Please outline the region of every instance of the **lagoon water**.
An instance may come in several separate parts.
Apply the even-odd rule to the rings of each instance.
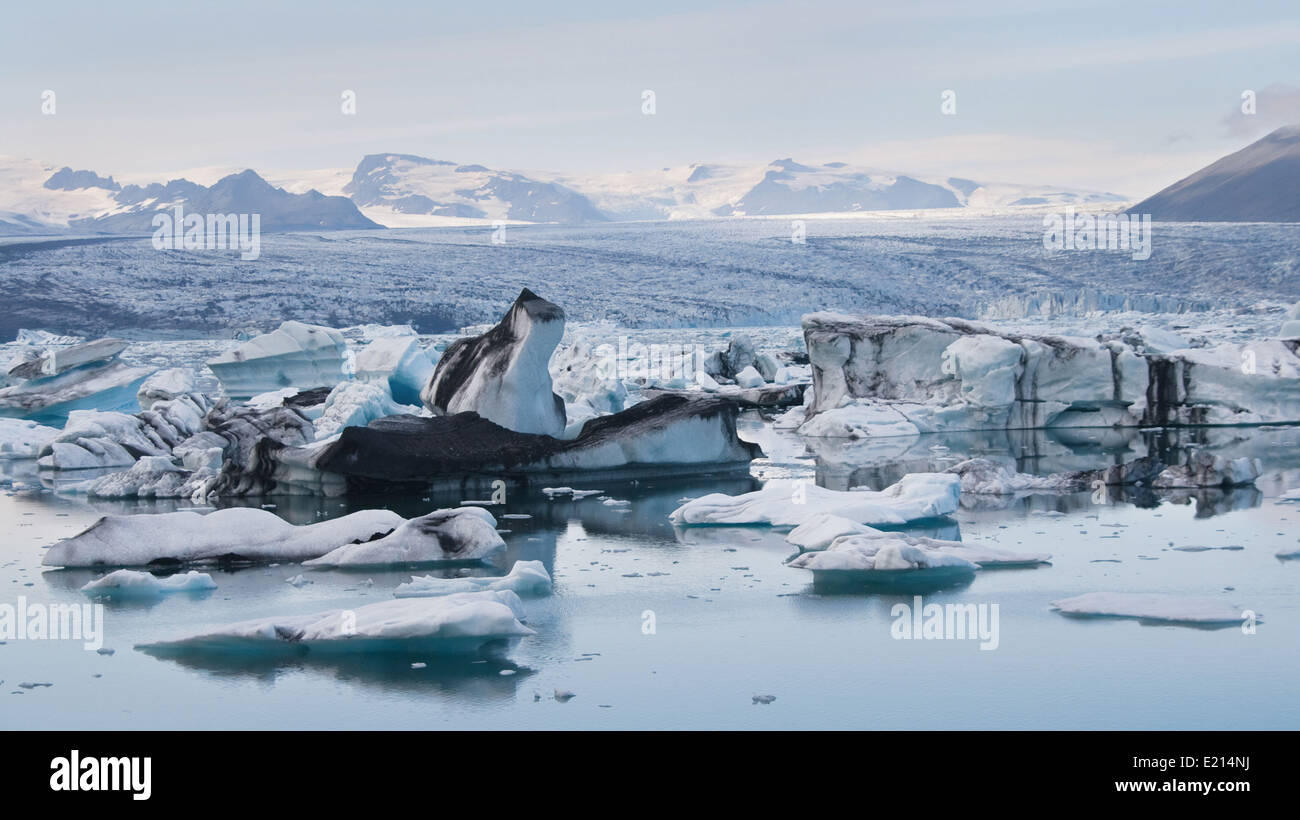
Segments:
[[[541,559],[556,580],[553,597],[524,599],[529,624],[538,634],[524,639],[504,662],[373,655],[345,659],[155,658],[133,647],[252,617],[352,607],[388,598],[411,571],[306,571],[294,565],[210,571],[219,589],[143,603],[109,603],[105,609],[105,655],[72,641],[7,640],[0,648],[0,728],[1300,728],[1300,563],[1275,557],[1300,539],[1300,505],[1278,499],[1300,483],[1300,428],[1199,430],[1161,436],[1082,430],[881,440],[853,447],[830,441],[808,443],[749,414],[741,419],[742,436],[761,442],[768,455],[743,475],[594,487],[632,503],[627,509],[520,493],[495,508],[509,550],[499,566],[472,572],[499,575],[517,559]],[[711,492],[740,493],[770,479],[801,478],[832,487],[883,486],[906,472],[941,468],[969,455],[1012,456],[1022,471],[1041,473],[1102,466],[1156,447],[1182,447],[1190,437],[1225,454],[1261,457],[1265,470],[1255,489],[1098,500],[1090,493],[993,499],[966,496],[958,514],[914,528],[936,536],[1054,555],[1048,567],[981,571],[966,585],[923,592],[925,602],[998,605],[998,648],[982,652],[978,640],[898,640],[890,636],[894,603],[913,604],[912,594],[818,590],[808,572],[783,565],[793,551],[779,532],[759,527],[673,528],[667,517],[681,499]],[[50,492],[32,463],[0,462],[9,485],[0,496],[0,602],[85,603],[79,588],[100,572],[41,568],[43,549],[108,512],[151,512],[190,507],[188,502],[92,502],[76,494]],[[1219,597],[1264,619],[1250,635],[1237,626],[1215,629],[1065,617],[1049,608],[1053,600],[1093,591],[1148,591]],[[344,499],[250,499],[299,524],[379,505],[410,516],[461,499],[383,496]],[[1180,546],[1243,547],[1233,550],[1181,551]],[[296,588],[285,580],[301,573],[312,583]],[[575,693],[566,703],[552,697],[557,688]]]

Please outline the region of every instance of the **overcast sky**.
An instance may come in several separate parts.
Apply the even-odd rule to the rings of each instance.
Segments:
[[[892,170],[956,175],[987,181],[1047,183],[1144,196],[1283,123],[1300,123],[1300,1],[1191,3],[1028,0],[752,3],[711,0],[495,2],[279,2],[232,0],[190,8],[178,2],[9,3],[0,32],[0,153],[132,177],[216,164],[270,171],[354,166],[365,153],[402,152],[504,168],[584,172],[639,170],[697,162],[754,162],[789,156],[803,162],[850,161]],[[1253,118],[1238,113],[1246,88],[1260,95]],[[41,114],[41,94],[48,88],[56,93],[56,115]],[[941,113],[941,91],[956,91],[956,115]],[[356,93],[356,116],[340,113],[343,90]],[[655,91],[656,114],[642,114],[642,91]]]

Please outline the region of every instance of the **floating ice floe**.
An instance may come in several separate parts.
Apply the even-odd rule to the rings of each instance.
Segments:
[[[220,381],[227,394],[234,398],[246,399],[266,392],[291,387],[302,389],[335,385],[346,377],[345,367],[346,340],[338,330],[296,321],[285,321],[277,330],[254,338],[232,350],[209,361],[208,366]]]
[[[559,437],[566,427],[564,400],[553,392],[548,363],[563,334],[565,317],[563,310],[525,288],[499,323],[483,335],[459,340],[448,347],[439,361],[432,378],[421,394],[425,406],[438,413],[454,414],[470,411],[508,430]]]
[[[901,316],[854,317],[830,313],[805,315],[803,325],[814,377],[814,396],[800,430],[805,436],[876,437],[947,431],[1063,427],[1160,426],[1187,424],[1252,424],[1300,420],[1300,361],[1294,341],[1266,340],[1208,348],[1160,352],[1126,337],[1107,339],[1012,334],[964,320]]]
[[[319,557],[303,562],[304,566],[323,567],[368,567],[394,565],[478,562],[489,558],[505,550],[505,543],[496,530],[496,519],[482,507],[466,506],[453,509],[441,509],[404,522],[389,534],[375,540],[341,546]]]
[[[60,430],[28,420],[0,417],[0,459],[32,459],[38,456],[40,449],[59,434]]]
[[[774,481],[757,491],[736,496],[714,493],[687,502],[670,513],[670,520],[677,525],[726,524],[730,525],[763,524],[778,526],[798,526],[819,513],[829,513],[867,525],[897,525],[919,520],[949,515],[957,510],[961,483],[959,476],[936,473],[917,473],[904,476],[900,481],[878,492],[862,490],[838,491],[803,482]]]
[[[605,491],[596,489],[577,489],[570,487],[546,487],[541,490],[548,498],[567,497],[577,500],[602,494]]]
[[[70,413],[77,410],[100,410],[133,412],[139,409],[137,391],[152,371],[148,368],[130,366],[117,357],[127,344],[117,339],[102,339],[81,345],[47,349],[39,357],[10,369],[7,378],[9,386],[0,388],[0,416],[26,418],[46,424],[62,425]]]
[[[431,655],[462,655],[511,646],[517,639],[536,633],[521,622],[524,616],[522,603],[516,594],[507,590],[461,593],[429,598],[402,598],[364,605],[351,609],[337,609],[305,615],[292,615],[243,621],[179,639],[140,645],[136,648],[153,655],[166,656],[190,652],[279,653],[427,652]]]
[[[474,577],[440,578],[433,576],[413,577],[410,582],[399,585],[393,595],[398,598],[443,596],[449,594],[478,591],[510,590],[521,596],[545,596],[552,593],[552,581],[541,561],[517,561],[507,575],[498,577]]]
[[[1227,625],[1243,623],[1249,616],[1244,610],[1218,598],[1187,596],[1163,593],[1095,592],[1051,602],[1051,606],[1062,614],[1080,616],[1133,618],[1154,621],[1203,625]],[[1258,615],[1254,615],[1253,620],[1261,620]]]
[[[405,522],[403,518],[390,510],[366,510],[314,524],[296,526],[268,511],[255,508],[227,508],[203,515],[186,511],[149,515],[107,515],[81,533],[50,546],[41,563],[47,566],[80,567],[103,566],[137,567],[159,562],[187,564],[236,560],[255,562],[270,561],[302,561],[323,555],[343,544],[366,541],[388,534]]]
[[[1021,567],[1049,563],[1051,556],[1045,553],[1025,553],[959,542],[908,536],[900,533],[873,531],[868,533],[838,537],[824,550],[803,553],[790,561],[789,566],[823,572],[846,570],[859,571],[873,570],[878,571],[945,567],[964,567],[973,571],[982,567]]]
[[[134,463],[128,470],[107,475],[82,483],[75,488],[93,497],[110,498],[177,498],[188,497],[194,490],[186,488],[190,473],[174,464],[170,457],[160,456],[145,456]]]
[[[358,382],[378,384],[386,388],[393,401],[405,405],[419,405],[421,392],[434,372],[434,364],[415,336],[377,337],[356,354],[355,377]]]
[[[945,471],[961,476],[962,493],[976,495],[1006,495],[1031,492],[1069,492],[1086,488],[1090,485],[1077,474],[1054,474],[1047,476],[1036,476],[1018,472],[1008,467],[983,458],[965,460]]]
[[[122,569],[111,572],[81,587],[82,592],[91,598],[135,599],[160,597],[165,594],[179,592],[200,592],[213,590],[218,587],[209,574],[191,571],[160,578],[147,572]]]

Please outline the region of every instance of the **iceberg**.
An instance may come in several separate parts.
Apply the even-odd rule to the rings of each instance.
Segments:
[[[355,379],[364,383],[375,383],[385,387],[393,401],[408,405],[419,405],[421,392],[428,382],[434,370],[433,362],[414,336],[377,337],[357,353],[355,363]]]
[[[157,371],[145,379],[137,394],[138,403],[142,410],[149,410],[157,402],[177,399],[185,395],[198,392],[198,377],[193,369],[186,367],[177,367]]]
[[[495,518],[481,507],[468,506],[452,509],[441,509],[404,522],[389,534],[375,540],[343,545],[319,557],[303,562],[304,566],[321,567],[371,567],[395,565],[476,562],[487,559],[505,550],[505,544],[497,531]]]
[[[184,498],[193,492],[187,485],[191,473],[175,465],[171,458],[163,456],[145,456],[134,463],[128,470],[103,476],[78,485],[75,489],[84,490],[89,496],[104,498]]]
[[[56,428],[45,426],[29,420],[0,417],[0,459],[33,459],[37,457],[41,449],[58,435],[60,431]]]
[[[433,376],[421,394],[425,406],[437,413],[454,414],[472,412],[511,431],[559,437],[566,427],[564,400],[553,392],[548,363],[563,334],[565,315],[562,309],[525,288],[499,323],[483,335],[459,340],[448,347],[439,361]]]
[[[734,525],[763,524],[775,526],[798,526],[818,514],[828,513],[867,525],[900,525],[915,521],[949,515],[957,510],[961,485],[959,476],[937,473],[917,473],[906,475],[896,483],[878,492],[863,490],[837,491],[804,482],[773,481],[757,491],[736,496],[714,493],[687,502],[670,513],[670,520],[676,525]]]
[[[135,411],[139,409],[137,390],[152,371],[148,368],[134,367],[116,359],[105,362],[93,362],[48,375],[40,375],[0,389],[0,416],[26,418],[45,424],[62,425],[72,411],[83,410]]]
[[[352,426],[364,427],[376,419],[393,415],[418,413],[420,408],[398,404],[390,393],[387,384],[371,382],[345,382],[335,386],[326,399],[320,416],[314,423],[317,440],[325,439],[335,435],[344,428]]]
[[[164,656],[192,652],[271,653],[319,653],[428,652],[432,655],[463,655],[512,645],[516,640],[536,633],[523,624],[522,601],[511,591],[484,591],[425,598],[396,599],[345,609],[337,609],[305,615],[291,615],[243,621],[180,639],[144,644],[135,647],[149,654]]]
[[[204,592],[216,589],[217,585],[209,574],[191,571],[160,578],[146,572],[123,569],[109,573],[80,587],[83,593],[92,598],[110,598],[115,600],[156,598],[168,593],[183,592]]]
[[[368,541],[388,534],[405,522],[396,512],[380,509],[355,512],[339,518],[308,525],[295,526],[265,509],[237,507],[202,514],[186,511],[148,515],[105,515],[80,534],[53,544],[42,560],[44,566],[81,567],[109,566],[141,567],[156,563],[179,564],[210,563],[228,561],[302,561],[323,555],[346,543]]]
[[[169,456],[173,448],[203,430],[209,406],[207,397],[198,393],[188,393],[175,399],[154,401],[148,409],[134,415],[111,411],[73,410],[63,430],[41,447],[38,453],[38,463],[43,467],[63,470],[96,467],[128,466],[141,456]]]
[[[333,494],[373,491],[396,487],[471,490],[491,490],[493,480],[503,480],[516,486],[558,485],[579,475],[584,481],[613,480],[651,475],[687,475],[740,469],[762,453],[758,446],[740,439],[736,431],[736,407],[717,397],[692,398],[672,395],[641,402],[620,413],[588,420],[573,440],[510,431],[472,412],[436,417],[392,416],[373,421],[368,427],[346,427],[336,439],[306,447],[267,448],[263,454],[275,464],[248,477],[227,462],[222,475],[229,472],[236,487],[256,487],[269,480],[281,491]]]
[[[208,361],[208,366],[220,381],[227,394],[233,398],[246,399],[265,392],[292,387],[306,389],[324,386],[331,387],[346,378],[345,367],[346,340],[338,330],[291,320],[283,323],[273,332],[258,336],[230,351]]]
[[[1043,553],[1025,553],[924,537],[912,537],[899,533],[875,531],[838,537],[824,550],[806,552],[792,559],[788,566],[819,571],[851,571],[914,569],[953,566],[975,569],[991,567],[1021,567],[1049,563],[1051,555]]]
[[[802,326],[812,368],[813,391],[800,432],[809,437],[876,437],[930,432],[1077,427],[1264,424],[1300,420],[1300,341],[1264,340],[1205,348],[1164,349],[1178,339],[1160,337],[1154,346],[1142,334],[1122,333],[1112,339],[1014,334],[965,320],[902,316],[853,317],[830,312],[805,315]]]
[[[552,589],[552,581],[541,561],[517,561],[506,576],[494,577],[475,577],[441,578],[431,576],[413,577],[410,582],[399,585],[393,595],[398,598],[431,597],[465,592],[509,590],[521,596],[550,596]]]
[[[1078,616],[1133,618],[1143,620],[1211,626],[1224,626],[1244,623],[1248,615],[1242,609],[1217,598],[1187,596],[1163,593],[1093,592],[1052,602],[1051,606],[1062,614]],[[1262,620],[1256,615],[1255,620]]]

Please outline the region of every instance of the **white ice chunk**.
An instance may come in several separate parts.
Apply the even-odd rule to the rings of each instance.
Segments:
[[[137,648],[160,655],[179,651],[328,653],[392,651],[396,652],[429,651],[432,655],[476,653],[490,642],[520,638],[536,633],[522,623],[522,604],[515,593],[508,591],[483,591],[428,598],[394,599],[347,609],[337,609],[305,615],[291,615],[243,621],[184,638],[143,645]]]
[[[552,581],[542,562],[535,561],[517,561],[507,575],[498,577],[475,577],[441,578],[431,576],[413,577],[410,582],[399,585],[393,594],[398,598],[442,596],[449,594],[487,590],[510,590],[521,596],[546,596],[552,592]]]
[[[357,354],[355,365],[357,382],[376,382],[386,386],[394,401],[409,405],[419,405],[420,393],[433,373],[434,365],[427,353],[420,347],[418,338],[411,336],[377,337]]]
[[[1094,592],[1052,602],[1052,607],[1064,614],[1087,616],[1136,618],[1146,620],[1210,625],[1242,623],[1246,616],[1242,609],[1218,598],[1188,596],[1160,593],[1108,592]]]
[[[304,389],[334,385],[345,378],[344,368],[346,341],[339,330],[295,321],[285,321],[276,331],[258,336],[236,348],[209,361],[208,365],[221,382],[228,395],[237,398],[247,398],[266,392],[290,387]]]
[[[670,513],[670,521],[680,525],[725,524],[767,524],[775,526],[797,526],[818,513],[832,513],[866,525],[893,525],[951,514],[957,510],[960,491],[960,477],[937,473],[908,474],[896,483],[878,492],[861,490],[840,491],[823,488],[807,482],[772,481],[761,490],[736,496],[714,493],[688,502]]]
[[[345,382],[336,386],[327,396],[321,416],[315,423],[317,440],[329,438],[348,426],[364,427],[377,418],[405,413],[418,414],[420,407],[399,404],[391,397],[387,384],[355,382]]]
[[[59,430],[29,420],[0,417],[0,459],[23,459],[36,458],[41,448],[59,435]]]
[[[90,597],[119,599],[136,598],[152,598],[175,592],[199,592],[217,589],[217,585],[209,574],[191,571],[160,578],[146,572],[122,569],[110,573],[81,587],[81,591]]]
[[[787,534],[786,541],[805,551],[817,551],[825,549],[838,538],[846,535],[878,533],[879,531],[861,524],[848,518],[829,513],[819,513],[810,517]]]

